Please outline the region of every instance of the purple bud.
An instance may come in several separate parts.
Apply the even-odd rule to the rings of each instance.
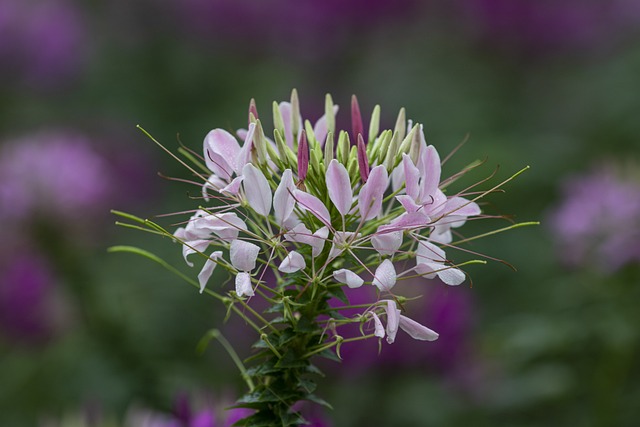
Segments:
[[[358,134],[357,145],[358,162],[360,174],[363,183],[367,182],[369,175],[369,167],[365,144],[363,139],[362,134]]]
[[[249,114],[248,123],[251,124],[252,122],[252,115],[253,117],[254,121],[258,119],[258,114],[256,105],[255,100],[253,97],[250,101],[249,110]]]
[[[301,137],[300,142],[298,146],[298,177],[300,181],[304,181],[306,178],[309,165],[309,149],[306,135],[306,131],[301,131]]]
[[[357,98],[355,95],[352,95],[351,104],[352,129],[354,141],[357,140],[358,136],[363,134],[364,130],[363,129],[363,123],[361,114]]]

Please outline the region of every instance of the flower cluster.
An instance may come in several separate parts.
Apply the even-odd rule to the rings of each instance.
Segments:
[[[204,253],[210,246],[214,247],[198,276],[202,292],[217,265],[222,265],[235,274],[235,291],[237,296],[254,296],[257,289],[269,286],[261,278],[266,268],[274,268],[278,277],[293,275],[306,286],[335,283],[354,288],[369,284],[377,287],[381,295],[387,295],[367,311],[375,327],[374,335],[392,343],[399,328],[419,340],[436,340],[438,334],[402,315],[391,292],[398,279],[419,275],[429,279],[437,276],[447,285],[458,285],[465,280],[465,274],[449,261],[443,248],[452,242],[452,229],[462,226],[468,218],[480,215],[480,208],[475,202],[459,195],[446,196],[441,187],[441,159],[435,147],[426,143],[422,125],[406,123],[404,109],[400,112],[395,130],[378,131],[379,109],[374,110],[367,142],[363,136],[363,126],[356,97],[352,99],[353,134],[357,143],[352,145],[348,131],[335,131],[335,114],[338,109],[327,96],[327,111],[313,127],[300,117],[295,91],[290,102],[274,104],[274,141],[266,137],[253,103],[250,109],[249,129],[236,132],[244,141],[242,147],[233,135],[222,129],[213,129],[204,139],[204,161],[210,174],[202,188],[204,199],[214,198],[220,202],[218,206],[199,209],[186,225],[175,232],[175,238],[184,243],[183,254],[189,265],[194,265],[186,258],[193,253]],[[397,272],[393,261],[413,259],[415,263],[403,271]],[[386,329],[378,317],[381,313],[386,316]],[[256,269],[259,257],[264,269]]]
[[[313,393],[316,386],[313,377],[320,372],[310,361],[315,355],[336,360],[344,343],[373,339],[393,344],[400,329],[416,340],[434,341],[439,334],[406,315],[405,304],[411,299],[398,294],[398,281],[422,278],[439,280],[450,286],[460,285],[467,277],[459,267],[484,260],[472,260],[456,264],[449,259],[446,252],[468,241],[526,224],[518,224],[461,240],[456,230],[470,219],[483,218],[477,201],[517,175],[485,191],[472,190],[477,183],[460,192],[450,192],[450,184],[481,163],[476,162],[449,178],[441,179],[442,160],[435,147],[426,143],[422,124],[407,120],[404,108],[399,112],[394,129],[380,130],[380,106],[374,107],[367,134],[356,97],[351,98],[351,131],[335,129],[338,108],[327,94],[324,114],[314,125],[301,117],[298,96],[294,89],[290,102],[273,103],[273,139],[267,136],[254,101],[250,101],[248,127],[237,131],[235,136],[223,129],[213,129],[204,138],[203,155],[181,147],[180,158],[155,141],[191,171],[207,206],[200,206],[173,234],[157,223],[120,212],[114,213],[142,225],[129,226],[170,237],[182,245],[185,262],[193,268],[193,257],[205,260],[196,282],[149,252],[125,246],[111,249],[140,254],[179,274],[186,281],[225,304],[229,313],[237,313],[261,338],[253,345],[255,352],[249,359],[254,365],[246,369],[231,347],[225,344],[250,389],[236,404],[256,411],[236,425],[299,425],[305,422],[294,406],[301,400],[325,403]],[[235,286],[208,285],[217,269],[225,269],[234,278]],[[375,296],[371,301],[354,303],[349,294],[369,286]],[[349,335],[348,325],[359,325],[361,335]],[[257,309],[253,297],[266,301],[266,310]],[[218,331],[211,331],[206,337],[223,340]]]

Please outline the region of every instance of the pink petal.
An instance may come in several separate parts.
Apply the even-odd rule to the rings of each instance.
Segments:
[[[425,150],[421,150],[420,159],[418,166],[422,177],[422,187],[421,199],[424,203],[429,197],[429,196],[434,194],[439,185],[441,173],[441,166],[439,154],[433,145],[429,145]]]
[[[386,306],[387,324],[386,328],[387,338],[387,342],[391,345],[394,341],[398,330],[400,318],[400,311],[397,306],[394,300],[386,300]]]
[[[388,185],[388,175],[386,169],[383,165],[378,165],[372,169],[369,175],[367,183],[362,186],[358,198],[358,206],[362,219],[366,221],[377,216],[381,211],[384,194]]]
[[[223,180],[215,174],[212,174],[207,180],[205,184],[203,185],[202,190],[202,195],[205,200],[209,202],[209,196],[207,190],[209,188],[219,192],[221,188],[227,187],[227,182]]]
[[[257,257],[260,251],[260,247],[251,243],[239,240],[233,240],[230,246],[230,260],[233,266],[240,271],[249,272],[255,269]]]
[[[351,207],[353,195],[349,175],[345,167],[335,159],[333,159],[328,166],[326,174],[326,181],[329,197],[336,207],[342,216],[347,214]]]
[[[328,227],[331,227],[331,220],[329,212],[325,205],[316,197],[310,194],[300,190],[295,190],[294,197],[298,203],[299,207],[310,212],[319,219],[322,223]]]
[[[340,283],[346,284],[350,288],[359,288],[365,281],[355,273],[350,270],[346,269],[340,269],[333,272],[333,278]]]
[[[403,315],[399,315],[399,327],[407,333],[413,338],[417,340],[430,341],[436,340],[440,335],[434,331]]]
[[[201,271],[198,276],[200,287],[200,293],[203,293],[205,287],[214,270],[217,265],[216,260],[222,257],[222,251],[214,251],[209,257],[206,261]]]
[[[261,171],[248,162],[243,169],[244,180],[243,184],[247,200],[251,208],[260,215],[268,216],[271,209],[272,199],[272,193],[268,182],[264,175]]]
[[[375,330],[374,335],[375,336],[379,338],[384,338],[385,335],[385,331],[381,321],[380,320],[378,316],[375,312],[372,311],[370,312],[374,321],[375,326]]]
[[[398,200],[403,207],[407,213],[414,213],[418,211],[418,210],[422,208],[422,205],[417,204],[411,196],[407,195],[398,195],[394,197]]]
[[[390,260],[386,259],[378,266],[374,275],[373,284],[374,285],[379,288],[380,291],[388,291],[395,285],[397,276],[393,264]]]
[[[391,256],[399,249],[402,244],[403,236],[403,231],[393,231],[391,232],[378,232],[372,236],[371,241],[373,246],[378,253],[384,256]]]
[[[417,167],[413,163],[408,155],[403,154],[403,166],[406,186],[405,190],[407,195],[409,195],[415,202],[420,197],[420,193],[419,182],[420,173]]]
[[[241,174],[242,170],[245,165],[251,161],[252,156],[253,142],[253,138],[255,131],[256,126],[255,123],[250,123],[248,131],[244,132],[243,131],[244,137],[240,137],[245,141],[240,151],[235,159],[234,167],[236,174]],[[238,135],[242,134],[238,131],[237,130]]]
[[[480,215],[481,211],[477,203],[468,200],[462,197],[455,196],[448,199],[445,206],[443,210],[445,215],[450,215],[462,216],[466,217]]]
[[[248,273],[244,272],[239,272],[236,277],[235,281],[235,285],[236,293],[240,298],[245,295],[249,296],[253,296],[254,292],[253,288],[251,284],[251,277]]]
[[[281,180],[274,194],[273,200],[274,210],[274,214],[277,224],[281,227],[293,212],[295,204],[295,199],[293,198],[293,194],[296,189],[292,176],[292,172],[289,168],[283,172]]]
[[[430,225],[430,218],[424,214],[420,211],[416,212],[408,213],[403,214],[398,217],[389,224],[388,225],[384,225],[379,228],[379,231],[385,231],[385,232],[402,230],[419,229],[426,227]]]
[[[217,175],[224,179],[228,180],[233,172],[234,163],[240,151],[240,147],[234,136],[222,129],[214,129],[207,134],[204,140],[204,156],[207,167]]]
[[[220,193],[227,193],[233,195],[237,195],[239,191],[240,187],[241,184],[244,179],[244,177],[243,176],[239,176],[235,178],[230,183],[219,190]]]
[[[313,130],[316,141],[323,147],[328,133],[327,124],[327,120],[326,115],[323,115],[316,123]],[[333,115],[335,116],[339,109],[338,105],[333,105]]]
[[[395,192],[399,190],[405,183],[404,168],[403,164],[399,164],[392,172],[391,176],[392,186],[392,191]]]
[[[291,251],[284,259],[278,268],[279,271],[286,273],[293,273],[305,268],[306,267],[306,263],[302,255],[295,251]]]

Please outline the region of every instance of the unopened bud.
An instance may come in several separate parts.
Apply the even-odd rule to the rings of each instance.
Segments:
[[[285,134],[285,126],[280,108],[277,102],[274,101],[272,105],[272,112],[274,125],[274,129],[278,130],[279,131],[283,134]]]
[[[259,118],[256,105],[255,100],[253,97],[250,101],[249,110],[248,117],[249,115],[248,122],[250,124],[255,121]]]
[[[374,141],[378,135],[379,131],[380,119],[380,106],[376,105],[372,113],[370,125],[369,129],[368,138],[369,142]]]
[[[325,100],[325,115],[327,128],[327,132],[335,133],[335,121],[334,104],[331,95],[327,93]]]
[[[358,134],[357,151],[358,149],[358,162],[360,174],[363,183],[367,182],[369,174],[369,165],[366,150],[366,148],[362,134]]]
[[[300,141],[298,148],[298,179],[303,182],[306,178],[309,166],[309,149],[306,135],[306,131],[302,131]]]
[[[359,135],[363,134],[364,131],[362,118],[358,102],[356,95],[352,95],[351,104],[351,110],[352,132],[353,141],[357,141]]]
[[[299,100],[297,90],[293,88],[291,95],[290,104],[291,102],[291,131],[293,136],[294,146],[295,147],[299,138],[298,137],[302,123],[302,117],[301,119]]]
[[[328,132],[324,147],[324,164],[327,165],[334,159],[334,136],[332,132]]]

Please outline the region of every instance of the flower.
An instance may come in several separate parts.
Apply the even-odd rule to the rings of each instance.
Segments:
[[[307,121],[303,131],[295,90],[290,103],[274,103],[274,142],[266,137],[253,99],[249,108],[249,130],[237,132],[244,140],[242,147],[229,132],[214,128],[204,139],[204,161],[210,172],[203,185],[203,194],[220,202],[222,206],[198,209],[186,225],[175,232],[174,237],[183,244],[183,256],[199,253],[207,259],[199,276],[201,291],[217,264],[236,272],[236,296],[255,296],[255,286],[266,286],[258,274],[252,286],[252,274],[262,253],[265,269],[272,268],[285,275],[301,274],[311,282],[325,271],[331,279],[350,288],[362,287],[365,281],[358,273],[368,273],[373,278],[369,282],[383,294],[390,295],[396,281],[415,273],[429,279],[437,276],[447,285],[458,285],[465,280],[465,274],[451,263],[440,245],[453,242],[451,229],[462,226],[469,217],[478,217],[481,212],[476,202],[460,194],[446,195],[441,187],[441,160],[434,146],[426,144],[422,126],[416,123],[377,133],[377,112],[372,117],[372,129],[365,144],[357,98],[352,101],[353,129],[358,135],[358,149],[351,149],[349,132],[336,130],[334,116],[338,109],[328,95],[324,114],[312,129]],[[436,340],[437,334],[388,308],[387,313],[387,342],[392,343],[398,326],[418,340]],[[397,273],[393,262],[415,258],[416,266]],[[354,268],[334,268],[334,263],[353,262]],[[217,248],[210,256],[203,253],[212,245]],[[368,265],[373,259],[378,264],[374,272]],[[387,304],[395,304],[394,299],[386,299]],[[405,117],[403,109],[398,119]]]
[[[186,278],[202,292],[217,265],[235,276],[235,293],[225,283],[205,292],[225,304],[229,313],[236,312],[259,336],[251,361],[256,365],[247,370],[237,361],[249,390],[238,402],[238,406],[257,410],[242,421],[243,425],[292,425],[306,422],[294,406],[301,400],[315,401],[312,358],[339,356],[343,344],[372,339],[393,344],[400,329],[416,341],[435,341],[440,334],[405,314],[410,301],[399,293],[399,282],[410,279],[439,277],[446,285],[457,286],[467,278],[459,266],[483,261],[471,260],[455,265],[442,248],[458,248],[466,242],[451,230],[462,226],[471,218],[483,218],[477,201],[517,175],[485,191],[454,192],[450,186],[478,163],[442,181],[442,163],[435,147],[427,144],[421,124],[406,120],[406,112],[401,109],[394,129],[380,130],[380,106],[374,107],[366,140],[357,99],[352,97],[352,133],[335,128],[338,108],[329,94],[325,99],[325,113],[313,126],[300,115],[297,92],[293,91],[290,103],[273,103],[273,139],[268,138],[253,99],[249,106],[249,128],[236,133],[245,142],[242,146],[227,132],[216,128],[205,137],[202,161],[189,154],[190,170],[202,183],[203,198],[210,206],[199,206],[191,218],[171,235],[180,245],[187,265],[195,265],[187,258],[195,253],[205,260],[197,283]],[[374,291],[370,300],[350,307],[348,293],[367,289]],[[169,234],[161,225],[126,214],[121,214],[163,235]],[[351,325],[360,325],[360,336],[346,338],[341,334]],[[344,307],[329,304],[334,299],[344,302]],[[262,312],[256,311],[261,301],[268,306]],[[118,247],[114,250],[134,252],[130,247]],[[357,139],[357,147],[352,144],[350,134]],[[488,234],[523,225],[517,224]]]
[[[553,208],[550,214],[551,231],[564,261],[571,266],[588,265],[595,265],[602,270],[612,272],[629,263],[640,261],[640,194],[640,181],[637,177],[637,168],[630,167],[626,171],[615,163],[595,168],[591,171],[568,179],[563,183],[562,194],[563,198],[558,205]]]
[[[106,209],[105,205],[112,193],[115,180],[110,166],[100,155],[86,136],[73,132],[47,131],[24,136],[8,141],[0,148],[0,218],[4,220],[21,221],[39,215],[66,220],[70,223],[74,223]]]
[[[0,5],[0,61],[7,66],[3,67],[1,74],[11,81],[16,81],[40,88],[46,88],[68,81],[80,71],[88,39],[80,10],[71,2],[60,0],[53,2],[40,2],[13,0],[4,0]]]

